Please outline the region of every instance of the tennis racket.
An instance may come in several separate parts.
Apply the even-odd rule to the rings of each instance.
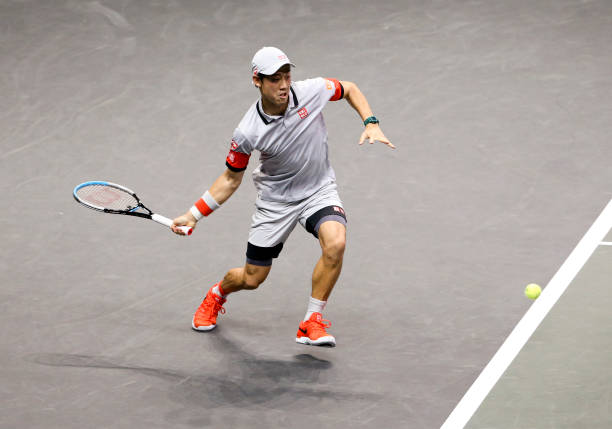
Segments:
[[[150,219],[168,227],[172,226],[173,220],[154,213],[142,203],[136,194],[132,191],[120,185],[103,181],[89,181],[78,185],[74,188],[73,195],[76,201],[88,208],[106,213],[127,215]],[[193,228],[185,226],[178,226],[187,235],[191,235]]]

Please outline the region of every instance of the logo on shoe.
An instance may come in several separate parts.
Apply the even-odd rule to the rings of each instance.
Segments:
[[[306,335],[307,334],[307,330],[303,329],[300,327],[299,329],[302,333]]]

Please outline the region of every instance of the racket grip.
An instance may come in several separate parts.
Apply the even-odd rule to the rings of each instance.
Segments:
[[[157,222],[168,227],[171,227],[173,223],[174,222],[170,219],[158,214],[153,214],[151,218],[156,222]],[[178,226],[179,229],[185,233],[185,235],[191,235],[193,231],[193,228],[186,226]]]

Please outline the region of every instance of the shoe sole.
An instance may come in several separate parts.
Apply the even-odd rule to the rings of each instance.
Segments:
[[[192,321],[192,329],[198,331],[209,331],[215,328],[216,327],[216,323],[215,325],[204,326],[196,327]]]
[[[331,336],[325,336],[313,341],[313,340],[305,336],[303,337],[296,337],[296,342],[302,344],[307,345],[320,346],[335,347],[336,345],[335,338]]]

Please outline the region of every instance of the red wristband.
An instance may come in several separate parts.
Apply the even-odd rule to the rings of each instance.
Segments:
[[[214,211],[207,205],[205,201],[202,198],[197,201],[196,201],[194,205],[203,216],[207,216]]]

